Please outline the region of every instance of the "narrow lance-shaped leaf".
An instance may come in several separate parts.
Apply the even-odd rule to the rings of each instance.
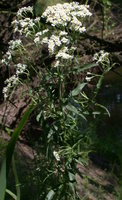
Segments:
[[[74,67],[74,69],[76,69],[78,73],[85,71],[94,67],[98,66],[98,64],[96,63],[92,63],[88,64],[85,64],[79,68],[79,65],[78,67]]]
[[[76,114],[77,115],[81,116],[83,119],[87,121],[86,117],[80,112],[79,112],[77,108],[72,105],[67,105],[66,108],[70,111]]]
[[[34,105],[33,104],[29,106],[29,107],[24,114],[19,124],[13,133],[11,138],[8,144],[6,154],[6,174],[8,175],[9,170],[12,158],[12,157],[16,143],[21,132],[31,113],[34,108]]]
[[[6,157],[3,161],[0,173],[0,200],[4,200],[5,193],[6,187]]]
[[[76,96],[80,93],[87,83],[82,83],[78,85],[71,93],[72,96]]]
[[[15,145],[22,130],[25,124],[28,119],[28,118],[35,106],[32,104],[26,111],[23,116],[18,126],[13,133],[13,134],[7,146],[7,148],[4,160],[3,161],[0,173],[0,200],[4,200],[5,196],[6,188],[6,182],[9,171],[10,166],[12,158],[13,153],[14,151]]]

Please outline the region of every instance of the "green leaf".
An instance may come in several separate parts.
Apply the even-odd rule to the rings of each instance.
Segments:
[[[77,110],[76,107],[75,107],[72,105],[67,105],[66,108],[70,111],[76,114],[77,115],[81,116],[83,119],[87,120],[86,117]]]
[[[3,161],[0,173],[0,200],[4,200],[5,193],[6,187],[6,157]]]
[[[78,85],[71,93],[72,96],[76,96],[80,93],[87,83],[82,83]]]
[[[99,65],[95,63],[91,63],[89,64],[85,64],[79,68],[79,66],[76,68],[78,73],[81,72],[83,72],[84,71],[92,68],[97,66]],[[74,69],[75,69],[75,68],[74,67]]]
[[[69,172],[68,173],[70,182],[69,183],[69,187],[70,185],[72,192],[73,190],[74,196],[75,194],[75,182],[76,184],[75,175],[73,173]]]
[[[11,138],[7,146],[6,157],[6,175],[8,175],[9,170],[12,158],[12,157],[16,143],[21,132],[31,113],[34,108],[34,105],[33,104],[29,106],[29,107],[24,114],[21,120],[20,121],[20,122],[18,126],[13,133]]]
[[[13,133],[11,138],[7,146],[7,148],[4,160],[3,161],[0,173],[0,200],[4,200],[5,196],[6,186],[6,180],[8,176],[9,171],[12,158],[12,157],[16,143],[21,132],[26,122],[27,121],[30,114],[34,108],[35,106],[32,104],[26,111],[23,116],[18,126]]]
[[[100,104],[96,103],[95,105],[103,109],[107,112],[107,113],[110,118],[110,113],[108,109],[104,106]]]
[[[50,190],[46,197],[46,200],[52,200],[55,194],[56,193],[52,190]]]

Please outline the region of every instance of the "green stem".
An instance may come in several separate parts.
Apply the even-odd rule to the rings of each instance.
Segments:
[[[88,3],[88,0],[86,0],[85,5],[89,4]]]
[[[103,41],[104,36],[105,22],[105,5],[103,3],[102,8],[102,16],[103,20],[102,24],[102,28],[101,37]]]

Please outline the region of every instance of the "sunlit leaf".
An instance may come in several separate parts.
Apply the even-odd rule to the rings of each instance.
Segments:
[[[87,83],[82,83],[78,85],[71,93],[72,96],[76,96],[80,93]]]
[[[50,190],[46,197],[46,200],[52,200],[55,194],[56,193],[52,190]]]

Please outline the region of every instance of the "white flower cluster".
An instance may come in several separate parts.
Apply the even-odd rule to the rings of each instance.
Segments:
[[[47,44],[48,46],[49,54],[52,55],[54,54],[56,49],[58,48],[56,47],[60,47],[60,46],[69,44],[70,42],[69,38],[67,37],[68,33],[64,31],[62,31],[58,33],[58,35],[53,34],[50,38],[46,37],[43,38],[41,42],[42,46],[43,44]]]
[[[109,58],[109,53],[108,52],[104,52],[104,50],[101,50],[99,53],[95,53],[93,59],[95,62],[96,60],[96,63],[99,63],[97,64],[102,63],[108,62]]]
[[[64,64],[66,60],[71,61],[72,61],[75,48],[72,45],[73,38],[68,34],[68,29],[69,30],[78,31],[81,33],[85,31],[87,31],[86,30],[83,24],[85,17],[91,16],[92,15],[90,11],[87,9],[90,8],[86,5],[81,5],[77,2],[74,2],[70,3],[58,4],[54,6],[49,6],[42,15],[43,16],[33,19],[28,16],[33,16],[33,8],[29,6],[30,7],[25,7],[18,10],[16,19],[12,23],[14,26],[14,33],[18,33],[21,35],[19,36],[24,35],[24,37],[31,37],[31,38],[36,45],[40,44],[42,46],[46,44],[48,48],[49,54],[50,55],[54,55],[55,57],[54,67],[58,67],[60,65],[65,65]],[[17,64],[16,65],[16,74],[14,75],[10,78],[5,81],[6,87],[3,88],[3,91],[5,99],[9,96],[11,88],[12,89],[19,81],[21,73],[22,74],[28,72],[27,69],[27,65],[19,63]],[[11,65],[10,64],[12,60],[12,56],[14,55],[14,51],[18,49],[23,47],[23,40],[18,39],[16,40],[12,40],[9,42],[9,46],[8,50],[4,56],[1,62],[7,65]],[[51,30],[47,29],[41,30],[41,25],[40,20],[41,18],[45,18],[47,23],[48,22],[52,25]],[[55,26],[59,26],[63,28],[60,31],[55,29]],[[56,156],[55,152],[54,153]]]
[[[5,82],[6,86],[6,87],[3,88],[4,99],[6,99],[10,96],[9,95],[10,92],[12,88],[13,90],[13,87],[17,85],[19,80],[18,76],[15,75],[11,76],[8,80],[7,78]]]
[[[73,57],[72,50],[74,51],[75,49],[75,47],[71,47],[69,50],[68,47],[64,47],[60,49],[57,54],[55,60],[56,58],[56,61],[54,67],[58,67],[61,63],[61,62],[65,60],[65,61],[68,60],[68,61],[73,59],[74,55]]]
[[[22,41],[19,39],[15,40],[11,40],[9,43],[8,51],[7,51],[3,57],[4,57],[1,61],[3,64],[8,65],[9,65],[12,60],[12,52],[17,49],[22,47],[23,45],[22,46]]]
[[[3,59],[1,61],[3,64],[8,65],[9,65],[12,59],[12,55],[10,50],[8,50],[5,54]]]
[[[22,74],[26,71],[27,67],[27,65],[19,63],[16,65],[16,75],[18,76]]]
[[[67,52],[70,50],[66,47],[62,48],[58,53],[57,52],[56,59],[60,59],[58,58],[62,59],[61,58],[65,60],[66,59],[67,60],[68,59],[72,59],[73,57],[71,54],[70,56]]]
[[[88,10],[89,6],[87,5],[81,5],[77,2],[73,2],[71,3],[58,4],[53,6],[48,6],[44,13],[43,13],[41,17],[44,18],[45,18],[47,23],[51,23],[52,26],[56,26],[67,27],[67,26],[72,30],[79,31],[81,33],[87,30],[85,28],[83,25],[84,18],[92,15],[92,13]]]
[[[21,36],[23,33],[26,37],[27,36],[32,34],[30,33],[34,31],[35,34],[35,27],[40,27],[40,17],[35,17],[37,18],[33,19],[27,16],[28,13],[31,13],[33,16],[33,8],[30,6],[27,7],[25,7],[18,10],[16,18],[12,23],[14,27],[14,33],[18,32],[18,34],[19,32]]]
[[[30,6],[26,7],[24,7],[19,9],[17,13],[17,17],[21,17],[22,18],[24,14],[25,17],[25,13],[26,15],[29,11],[29,13],[33,13],[33,8]]]
[[[50,31],[48,30],[50,29],[46,29],[42,31],[40,31],[35,34],[34,43],[39,44],[40,43],[42,38],[44,35],[45,34]]]
[[[14,32],[17,32],[21,34],[19,35],[25,34],[23,35],[28,36],[30,34],[31,34],[32,31],[34,31],[34,27],[38,25],[39,25],[40,19],[40,18],[33,19],[27,18],[23,18],[25,19],[16,20],[15,19],[12,23],[14,27]]]
[[[19,75],[23,74],[26,70],[27,69],[27,65],[19,63],[16,65],[16,74],[12,76],[8,79],[6,79],[5,83],[6,85],[3,89],[4,99],[7,99],[9,96],[11,89],[13,89],[16,85],[17,87],[17,85],[19,82]]]
[[[13,50],[19,48],[21,45],[22,47],[22,41],[19,39],[15,40],[11,40],[9,43],[9,49]]]

